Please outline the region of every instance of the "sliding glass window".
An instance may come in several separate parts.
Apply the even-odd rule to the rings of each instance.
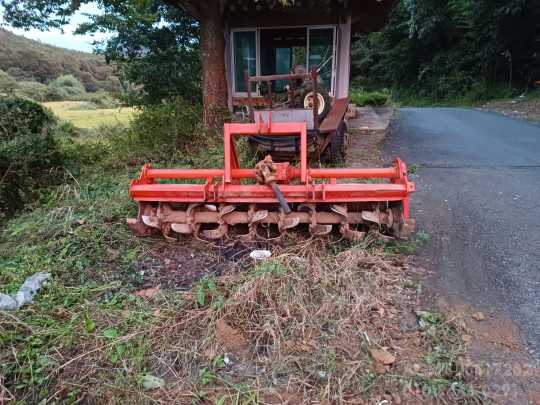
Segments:
[[[250,75],[256,75],[257,71],[257,58],[256,31],[234,31],[233,36],[234,62],[235,92],[238,93],[246,93],[246,85],[244,75],[244,71],[247,69]],[[255,87],[251,90],[254,91]]]
[[[309,69],[316,65],[325,88],[328,92],[333,92],[334,70],[334,55],[335,51],[334,46],[335,42],[334,33],[334,28],[309,28],[308,33],[308,65]]]

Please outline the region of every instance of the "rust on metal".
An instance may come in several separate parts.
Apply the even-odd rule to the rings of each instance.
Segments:
[[[335,131],[343,120],[348,108],[349,102],[349,98],[342,98],[338,99],[335,99],[332,105],[332,108],[328,114],[324,119],[321,124],[319,129],[321,133],[326,133],[330,132]]]

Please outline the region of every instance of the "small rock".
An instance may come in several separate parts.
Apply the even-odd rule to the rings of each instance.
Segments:
[[[396,359],[395,356],[382,349],[370,348],[369,350],[373,358],[378,362],[384,365],[389,365],[394,363]]]
[[[415,363],[414,365],[413,363],[413,371],[418,372],[421,370],[421,366],[419,364]]]
[[[289,374],[286,372],[281,372],[275,371],[273,372],[272,373],[272,382],[275,386],[286,385],[289,383]]]
[[[149,390],[161,388],[165,383],[165,381],[161,378],[148,374],[143,377],[143,379],[142,383],[145,390]]]
[[[481,312],[476,312],[471,315],[473,319],[475,319],[477,321],[481,321],[485,320],[485,317],[483,313]]]
[[[328,377],[328,376],[327,372],[322,370],[319,370],[317,373],[317,377],[321,380],[326,381]]]

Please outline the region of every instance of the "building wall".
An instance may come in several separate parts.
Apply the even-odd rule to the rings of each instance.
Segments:
[[[232,83],[232,71],[231,48],[231,41],[230,28],[227,26],[224,32],[225,40],[225,71],[227,83],[228,95],[228,107],[231,113],[233,109],[232,96],[233,92]]]
[[[338,37],[337,72],[336,87],[335,92],[337,98],[341,98],[348,97],[350,76],[351,54],[351,15],[349,15],[345,23],[338,24]]]

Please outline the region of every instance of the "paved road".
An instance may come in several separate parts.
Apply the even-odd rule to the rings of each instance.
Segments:
[[[540,126],[493,113],[467,109],[449,108],[404,108],[385,144],[385,161],[398,154],[409,164],[419,164],[416,180],[418,190],[412,201],[412,212],[418,227],[430,233],[431,243],[421,252],[428,267],[436,272],[437,285],[450,295],[455,294],[471,304],[492,309],[516,322],[524,333],[532,352],[540,360]]]

